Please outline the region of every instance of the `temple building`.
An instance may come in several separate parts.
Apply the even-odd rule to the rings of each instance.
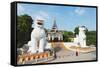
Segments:
[[[56,22],[56,20],[54,19],[52,28],[48,33],[48,41],[50,42],[54,41],[52,42],[56,42],[63,41],[63,34],[60,30],[59,32]]]

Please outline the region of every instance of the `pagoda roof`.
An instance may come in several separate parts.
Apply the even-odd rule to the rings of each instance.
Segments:
[[[57,27],[56,20],[54,18],[54,22],[52,28],[53,29],[57,29]]]

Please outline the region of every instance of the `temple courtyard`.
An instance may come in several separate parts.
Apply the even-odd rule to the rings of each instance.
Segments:
[[[55,63],[55,62],[90,61],[90,60],[96,60],[96,48],[94,47],[93,48],[87,47],[88,48],[70,47],[70,49],[68,47],[65,47],[65,45],[63,45],[63,43],[56,43],[54,44],[56,47],[55,48],[56,49],[56,59],[53,60],[52,61],[49,61],[47,63]],[[75,51],[75,48],[77,48],[77,51]],[[78,48],[79,48],[79,49]],[[77,52],[78,51],[78,52]]]

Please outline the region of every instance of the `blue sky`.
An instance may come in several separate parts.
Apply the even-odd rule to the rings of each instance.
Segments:
[[[57,24],[59,30],[63,30],[72,31],[76,28],[75,27],[79,26],[83,26],[83,25],[87,27],[89,31],[90,30],[96,30],[96,8],[81,7],[65,6],[58,6],[46,5],[48,6],[43,5],[29,4],[25,4],[19,3],[17,8],[17,12],[19,12],[16,14],[20,15],[27,14],[31,16],[33,20],[34,19],[37,17],[41,17],[45,20],[44,27],[48,29],[51,29],[53,24],[54,19],[56,20],[56,24]],[[33,26],[34,28],[34,25]]]

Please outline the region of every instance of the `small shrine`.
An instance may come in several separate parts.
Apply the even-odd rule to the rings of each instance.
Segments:
[[[52,42],[56,42],[63,41],[63,35],[61,31],[59,31],[56,23],[56,20],[54,19],[52,28],[48,33],[48,41],[50,42],[54,41]]]

